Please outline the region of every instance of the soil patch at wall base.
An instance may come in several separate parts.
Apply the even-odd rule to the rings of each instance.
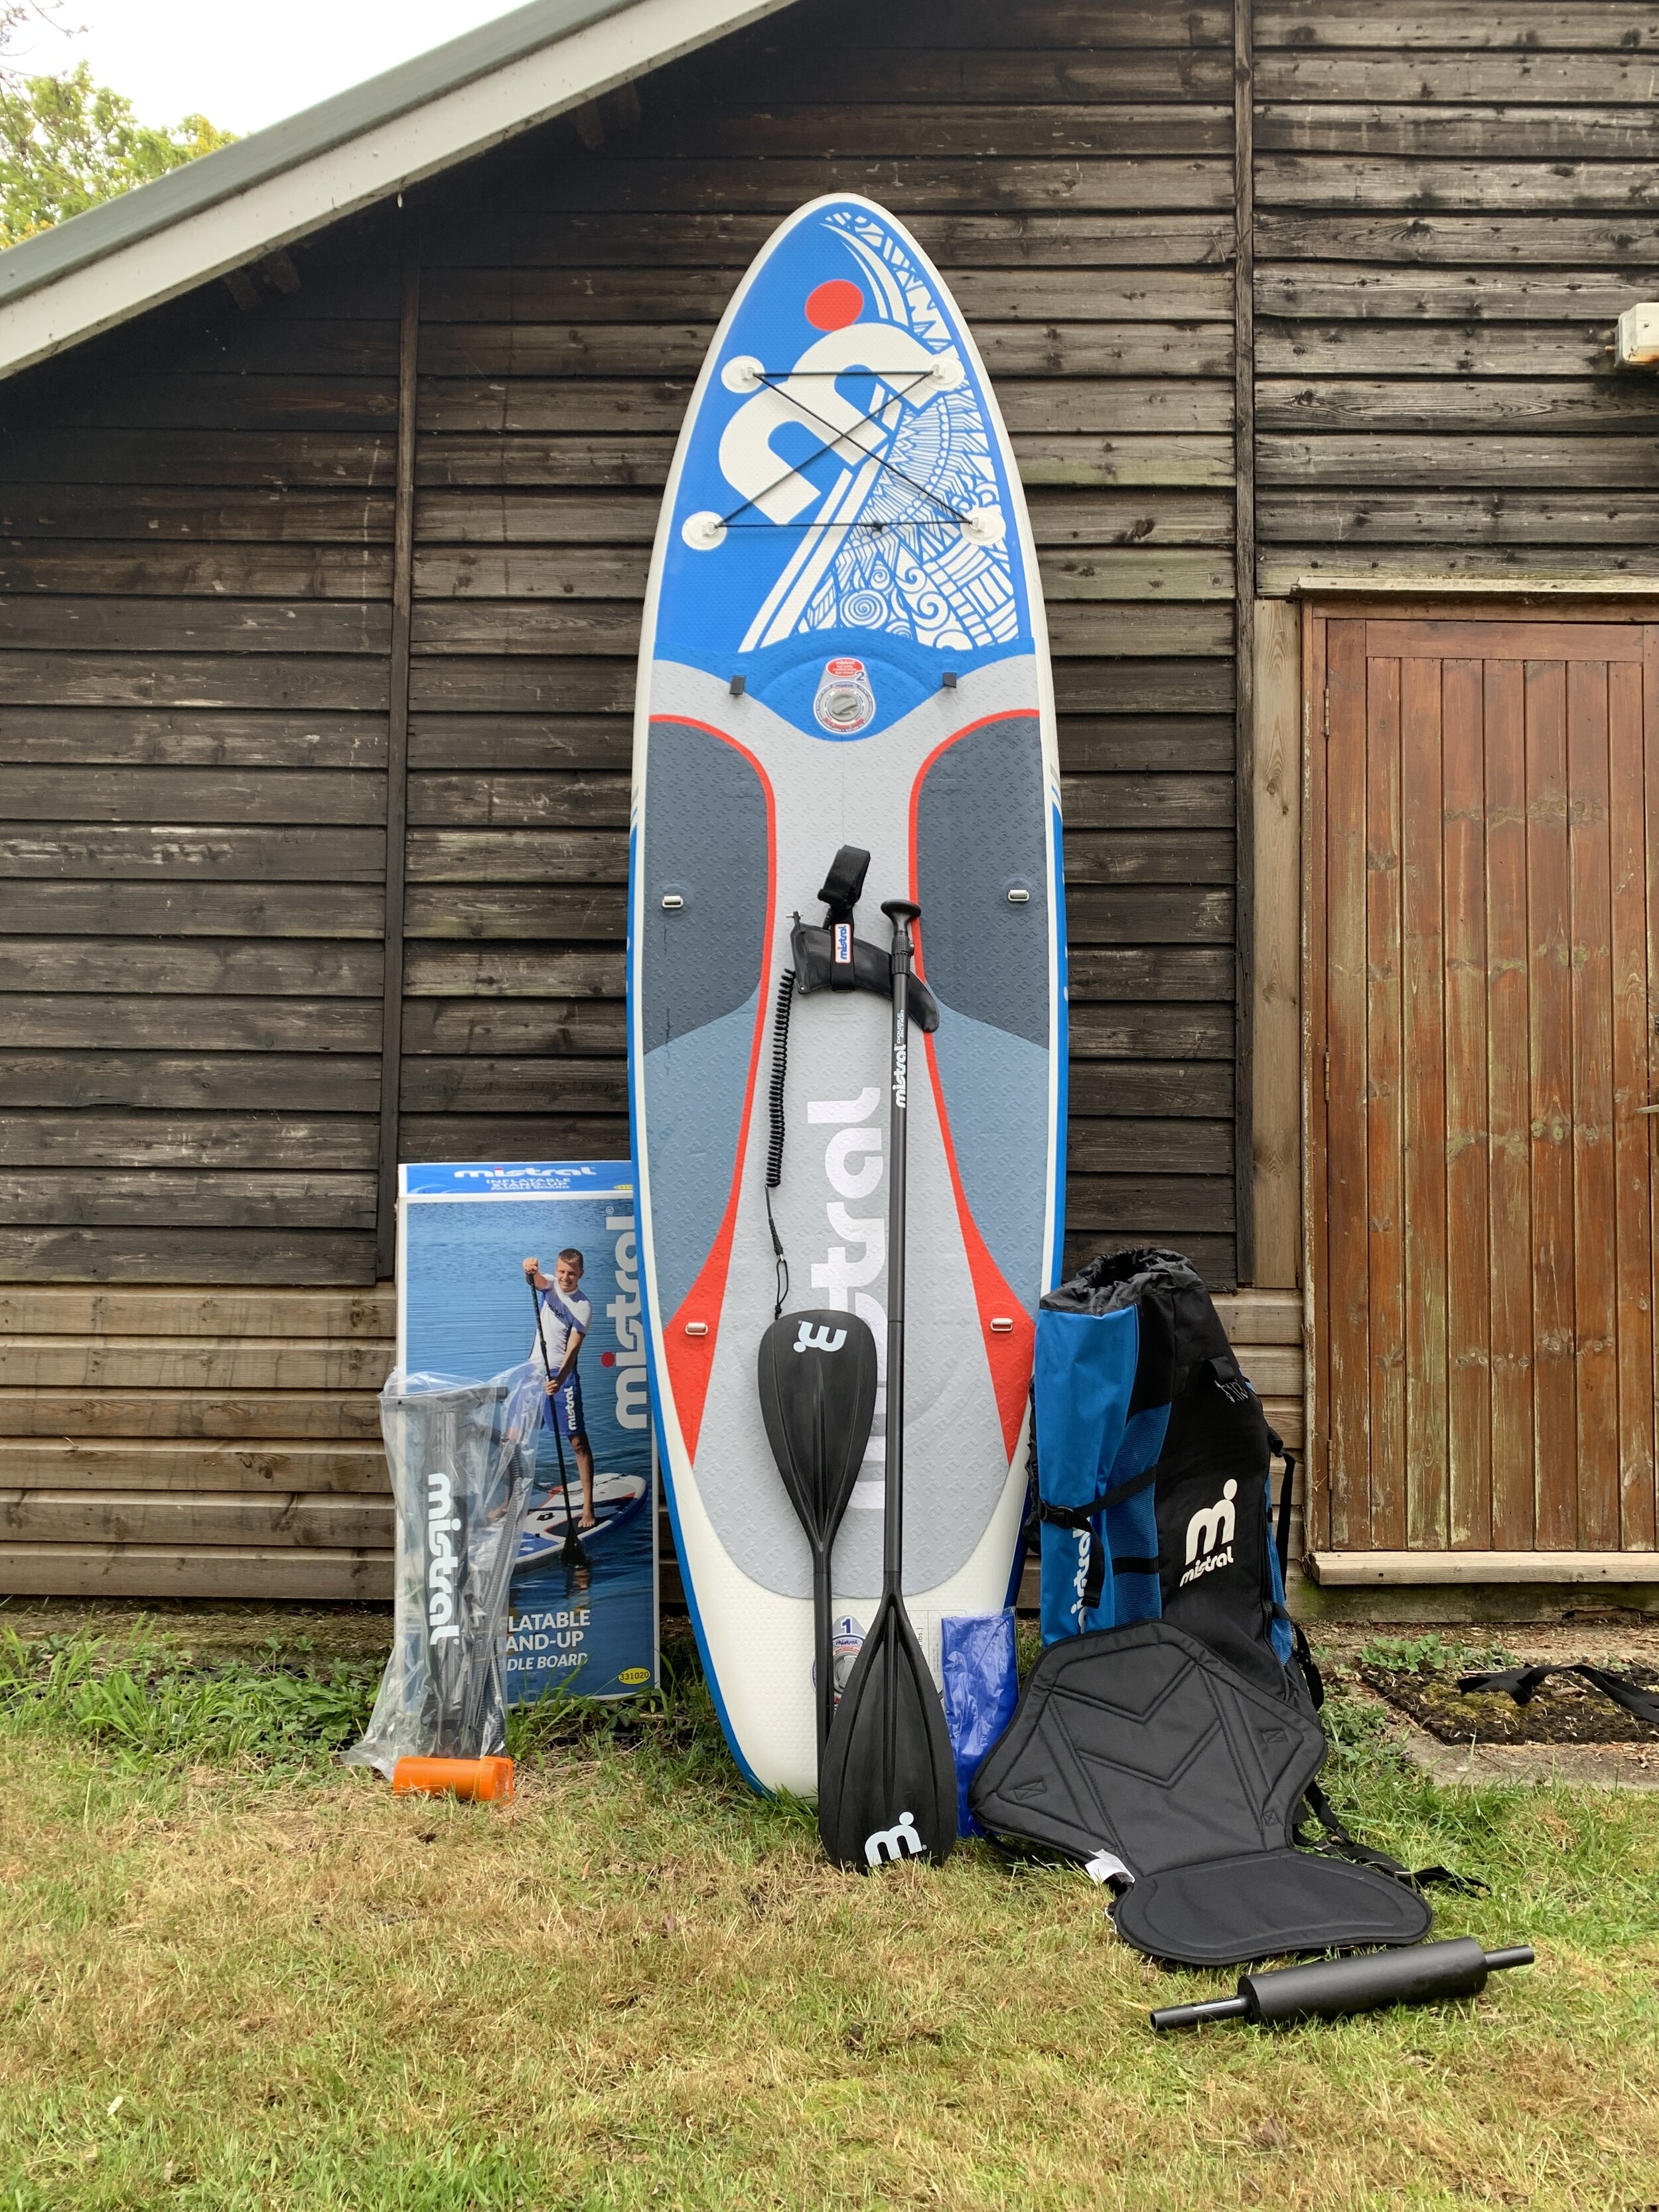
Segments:
[[[1545,1682],[1524,1707],[1503,1692],[1461,1692],[1455,1674],[1361,1663],[1357,1670],[1363,1680],[1389,1704],[1446,1744],[1540,1745],[1659,1743],[1659,1729],[1620,1709],[1588,1685],[1561,1675]],[[1647,1667],[1632,1666],[1624,1670],[1632,1682],[1644,1689],[1659,1688],[1659,1675]]]

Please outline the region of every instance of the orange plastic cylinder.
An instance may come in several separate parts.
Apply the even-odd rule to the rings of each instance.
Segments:
[[[514,1796],[514,1761],[505,1756],[487,1756],[473,1759],[440,1757],[405,1756],[395,1762],[392,1785],[395,1794],[453,1795],[462,1799],[480,1802],[505,1801]]]

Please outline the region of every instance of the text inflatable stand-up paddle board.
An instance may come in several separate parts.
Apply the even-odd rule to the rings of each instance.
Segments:
[[[647,586],[635,718],[629,969],[630,1082],[649,1351],[671,1512],[697,1636],[729,1744],[751,1782],[811,1795],[817,1776],[811,1553],[767,1442],[755,1364],[780,1288],[765,1206],[775,1006],[795,912],[818,922],[817,889],[843,843],[872,854],[860,912],[880,942],[879,902],[903,897],[921,907],[916,967],[939,1003],[938,1032],[915,1040],[910,1103],[904,1595],[924,1651],[937,1667],[939,1618],[1006,1603],[1024,1500],[1027,1406],[1036,1306],[1060,1261],[1066,1054],[1059,782],[1047,637],[1028,517],[1004,428],[977,352],[938,273],[901,225],[872,202],[838,196],[808,204],[780,228],[738,286],[700,374],[671,472]],[[825,991],[797,1000],[789,1029],[783,1174],[772,1206],[791,1277],[784,1305],[857,1314],[884,1346],[888,1009],[874,995]],[[881,1401],[833,1553],[840,1650],[873,1620],[882,1578],[884,1413]]]

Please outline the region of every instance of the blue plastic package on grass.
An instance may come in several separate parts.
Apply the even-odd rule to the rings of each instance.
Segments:
[[[981,1763],[1013,1716],[1018,1698],[1015,1622],[1012,1607],[993,1613],[943,1617],[940,1623],[943,1698],[956,1765],[958,1791],[958,1833],[965,1838],[985,1833],[969,1809],[969,1790]]]

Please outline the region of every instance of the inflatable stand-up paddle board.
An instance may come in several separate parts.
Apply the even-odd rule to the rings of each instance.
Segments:
[[[576,1520],[581,1543],[589,1547],[630,1522],[645,1503],[648,1486],[643,1475],[598,1472],[594,1482],[595,1526],[580,1529],[581,1498],[580,1485],[574,1471],[569,1474],[570,1514],[567,1516],[562,1494],[556,1488],[540,1506],[525,1514],[514,1560],[520,1565],[558,1553],[565,1540],[569,1519]]]
[[[939,1618],[1006,1604],[1019,1541],[1036,1307],[1060,1261],[1065,1072],[1059,784],[1046,632],[1028,517],[1004,428],[977,352],[939,276],[905,229],[872,202],[838,196],[808,204],[780,227],[738,288],[698,379],[670,476],[647,587],[636,709],[629,967],[630,1078],[648,1350],[670,1510],[698,1639],[728,1741],[751,1783],[811,1795],[817,1787],[810,1554],[769,1448],[757,1392],[757,1352],[781,1290],[765,1203],[776,1008],[794,917],[821,922],[817,890],[843,843],[872,854],[855,927],[884,956],[883,899],[919,903],[918,969],[940,1006],[936,1035],[912,1030],[903,1589],[922,1645],[937,1668]],[[863,1316],[885,1353],[887,1006],[871,994],[826,990],[797,997],[788,1019],[783,1168],[772,1206],[789,1274],[784,1308],[835,1308]],[[881,1580],[884,1420],[882,1402],[835,1552],[835,1610],[843,1645],[872,1621]]]

